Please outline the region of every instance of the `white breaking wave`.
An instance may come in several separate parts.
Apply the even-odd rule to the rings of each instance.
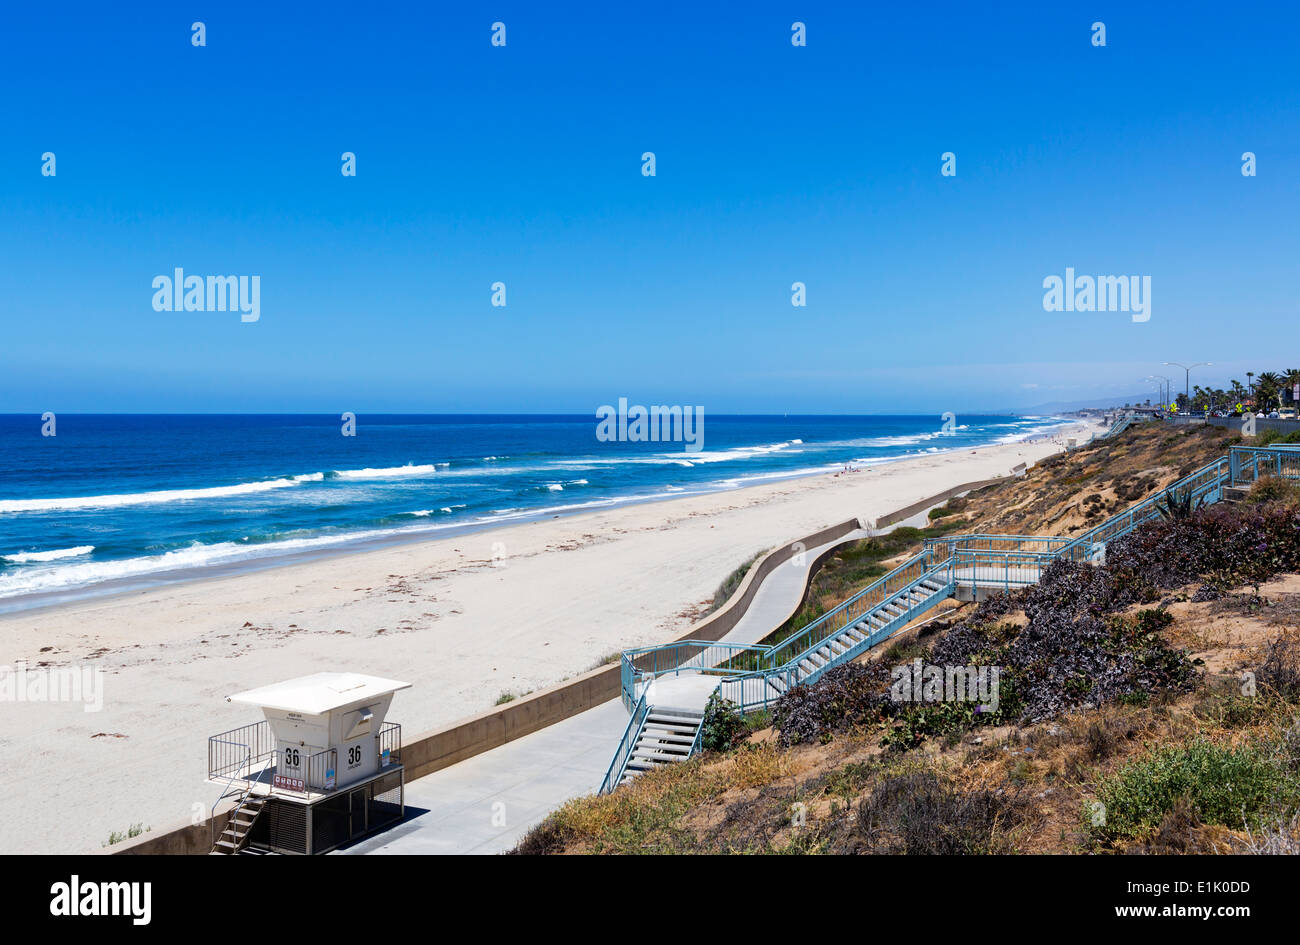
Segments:
[[[408,464],[403,466],[382,468],[368,468],[352,470],[340,470],[333,472],[336,477],[342,479],[375,479],[430,475],[436,473],[437,464],[426,464],[420,465]]]
[[[50,561],[83,556],[94,552],[94,545],[86,545],[65,549],[61,549],[39,552],[20,552],[0,556],[0,560],[15,564]]]
[[[110,561],[60,564],[24,569],[9,575],[0,575],[0,599],[27,594],[77,588],[109,581],[143,577],[169,572],[204,568],[284,555],[344,546],[357,542],[389,538],[406,534],[433,533],[456,526],[450,523],[444,525],[414,525],[403,528],[375,529],[346,534],[281,540],[257,544],[223,542],[206,545],[198,543],[161,554]]]
[[[120,578],[182,568],[207,566],[247,556],[248,548],[232,542],[210,545],[198,545],[158,555],[103,562],[91,562],[59,565],[38,569],[29,569],[9,575],[0,575],[0,598],[21,594],[70,588]]]
[[[294,477],[224,486],[193,489],[162,490],[150,492],[92,496],[37,499],[0,500],[0,513],[63,511],[99,508],[108,508],[245,495],[293,487],[304,481],[318,481],[310,477]],[[319,473],[313,477],[321,478]]]
[[[717,451],[703,451],[687,453],[690,462],[686,465],[692,464],[734,461],[754,458],[789,449],[792,445],[802,445],[802,440],[792,440],[772,444],[747,447],[739,447]],[[659,454],[665,458],[674,459],[683,454]]]
[[[466,508],[466,504],[463,503],[450,506],[441,507],[436,510],[430,509],[416,510],[405,514],[411,515],[417,517],[427,517],[433,515],[435,511],[445,514],[452,514],[454,510]]]

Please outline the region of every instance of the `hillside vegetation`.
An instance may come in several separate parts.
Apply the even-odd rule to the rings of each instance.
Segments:
[[[649,852],[856,853],[1295,853],[1300,846],[1300,493],[1289,484],[1264,480],[1244,503],[1218,505],[1181,517],[1149,523],[1109,546],[1105,566],[1056,562],[1036,586],[965,608],[784,696],[769,716],[736,729],[717,750],[645,775],[608,796],[577,799],[553,814],[522,841],[516,853]],[[962,522],[961,530],[1069,534],[1098,521],[1221,455],[1229,445],[1218,429],[1151,426],[1051,460],[1018,478],[975,493],[936,520]],[[998,667],[1000,684],[993,703],[902,701],[890,696],[896,665],[916,659],[939,666]],[[851,554],[838,567],[857,567]]]

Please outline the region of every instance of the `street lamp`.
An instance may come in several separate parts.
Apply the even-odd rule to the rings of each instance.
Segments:
[[[1163,398],[1163,386],[1157,383],[1157,389],[1156,394],[1158,405]],[[1142,379],[1145,382],[1156,382],[1156,378],[1149,376]]]
[[[1199,362],[1187,365],[1177,362],[1163,362],[1163,365],[1183,367],[1185,370],[1185,394],[1190,412],[1191,403],[1190,398],[1190,370],[1195,367],[1202,366],[1209,366],[1213,362]]]
[[[1153,380],[1157,379],[1166,383],[1161,386],[1161,394],[1162,404],[1168,404],[1169,390],[1165,385],[1171,386],[1172,382],[1170,378],[1159,375],[1151,375],[1147,378]]]

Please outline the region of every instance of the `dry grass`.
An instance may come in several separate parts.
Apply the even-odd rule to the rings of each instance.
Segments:
[[[1263,687],[1254,699],[1242,696],[1239,666],[1258,666],[1277,639],[1294,639],[1296,630],[1270,621],[1268,613],[1232,614],[1215,602],[1178,604],[1180,615],[1166,634],[1220,639],[1224,651],[1206,650],[1214,663],[1233,666],[1229,672],[1207,672],[1196,691],[1142,705],[1108,704],[1035,726],[975,729],[950,746],[933,742],[906,753],[881,750],[877,732],[861,732],[824,743],[781,750],[769,729],[756,733],[742,749],[651,772],[608,797],[573,800],[524,841],[519,852],[862,853],[866,852],[1085,853],[1099,850],[1084,821],[1085,805],[1096,799],[1099,783],[1160,748],[1201,739],[1224,746],[1289,744],[1300,762],[1300,733],[1293,730],[1300,707]],[[1149,834],[1107,849],[1136,853],[1284,852],[1297,843],[1295,818],[1280,818],[1276,824],[1237,829],[1198,823],[1189,810],[1175,805]],[[1284,609],[1299,605],[1282,578],[1270,598]],[[1231,633],[1213,631],[1214,621],[1231,621]]]

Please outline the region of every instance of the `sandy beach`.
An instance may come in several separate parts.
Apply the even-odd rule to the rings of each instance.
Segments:
[[[77,852],[100,848],[111,832],[139,823],[159,830],[206,815],[219,790],[206,783],[206,737],[258,719],[246,708],[223,701],[232,692],[311,672],[348,669],[412,681],[414,688],[398,694],[390,715],[410,737],[492,706],[503,693],[524,694],[581,673],[622,648],[661,642],[684,633],[703,612],[720,580],[759,551],[855,516],[865,522],[961,483],[1006,475],[1019,463],[1033,463],[1095,428],[1079,426],[1048,439],[936,454],[838,473],[515,525],[472,534],[175,585],[0,617],[0,665],[95,667],[104,670],[103,710],[87,713],[80,704],[11,702],[1,705],[7,816],[0,823],[0,848],[13,852]]]

